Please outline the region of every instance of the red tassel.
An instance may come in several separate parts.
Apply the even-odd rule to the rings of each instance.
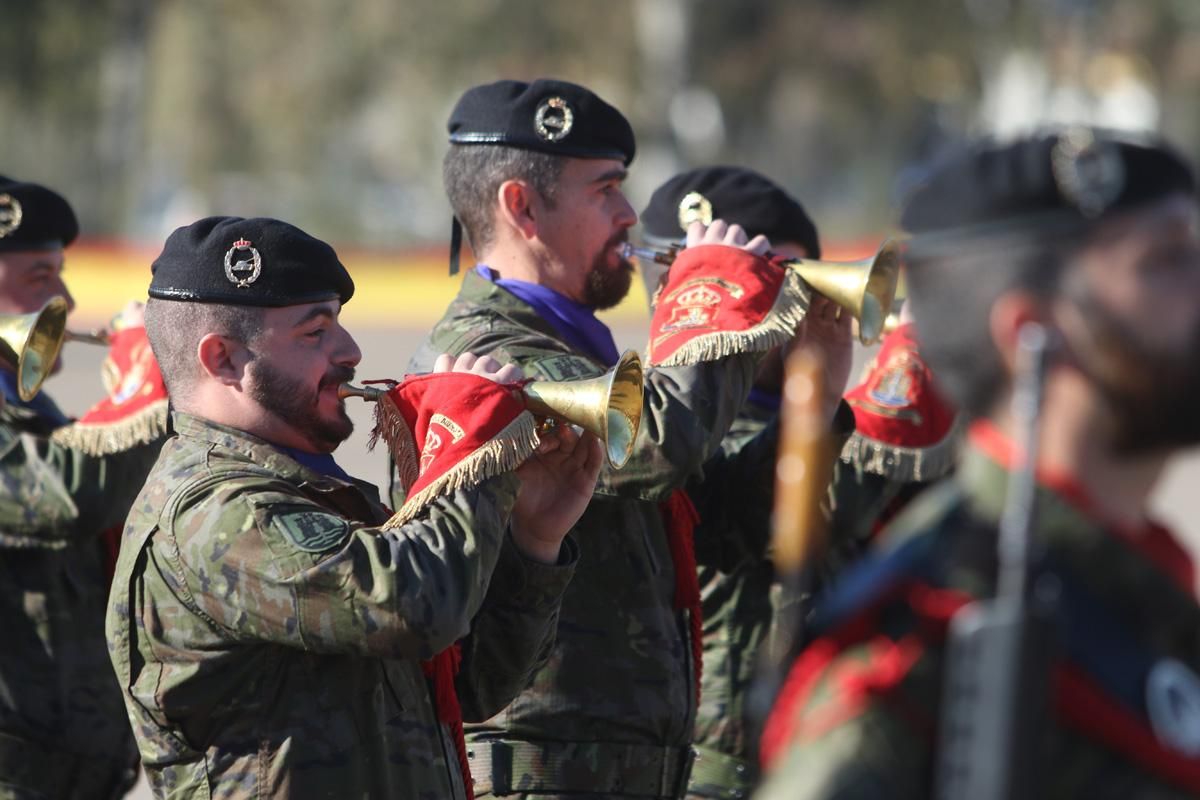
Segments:
[[[461,647],[455,644],[439,653],[432,659],[421,663],[424,674],[432,680],[435,708],[438,720],[447,725],[454,742],[468,799],[473,797],[473,781],[468,762],[461,709],[457,696],[455,680],[461,661]]]
[[[667,535],[675,571],[675,588],[674,605],[677,610],[689,609],[690,613],[691,642],[696,686],[696,700],[699,705],[703,661],[702,618],[699,586],[694,548],[694,530],[700,519],[697,510],[684,490],[678,489],[659,505]]]

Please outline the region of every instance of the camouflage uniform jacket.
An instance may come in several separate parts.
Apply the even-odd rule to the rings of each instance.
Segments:
[[[772,765],[760,798],[923,798],[933,796],[946,630],[949,618],[970,599],[995,595],[996,531],[1007,487],[1007,473],[994,458],[974,447],[967,451],[955,476],[917,497],[885,532],[881,551],[868,558],[820,605],[820,636],[796,661],[764,737],[764,752]],[[1044,482],[1039,491],[1035,531],[1042,555],[1039,568],[1054,574],[1061,586],[1050,718],[1043,727],[1036,778],[1040,797],[1119,798],[1183,798],[1200,793],[1200,761],[1195,752],[1197,671],[1200,667],[1200,609],[1193,594],[1190,562],[1181,547],[1160,527],[1131,532],[1104,526],[1090,516],[1080,490],[1065,481]],[[1155,693],[1153,675],[1165,664],[1191,675],[1191,719],[1152,720],[1152,706],[1177,710],[1171,692]],[[1165,732],[1191,729],[1190,747],[1173,746]]]
[[[697,539],[704,548],[720,547],[721,551],[708,553],[699,571],[704,617],[704,664],[701,704],[698,711],[694,744],[698,754],[691,778],[688,796],[735,799],[749,796],[759,773],[747,724],[750,720],[749,693],[759,674],[763,646],[777,634],[781,604],[791,602],[809,609],[809,599],[787,597],[777,579],[768,553],[778,433],[778,412],[751,402],[746,405],[723,442],[720,454],[707,462],[703,479],[691,481],[688,488],[702,517]],[[825,510],[830,526],[830,545],[816,579],[824,585],[862,554],[865,544],[860,516],[872,507],[877,484],[863,481],[863,475],[840,460],[836,463]],[[835,450],[853,433],[854,415],[843,402],[833,422]],[[723,528],[724,536],[708,531],[712,527]]]
[[[565,597],[556,645],[550,661],[508,709],[471,733],[477,789],[501,794],[523,790],[537,796],[571,792],[613,796],[680,796],[694,723],[696,690],[688,625],[683,613],[674,608],[675,574],[658,504],[694,474],[717,448],[749,391],[758,356],[740,356],[694,366],[646,370],[644,412],[634,454],[621,471],[602,470],[594,498],[574,531],[582,552],[580,568]],[[461,291],[410,364],[410,371],[428,371],[438,352],[487,354],[520,364],[528,376],[553,380],[578,379],[602,374],[604,367],[572,348],[529,305],[473,272],[466,274]]]
[[[426,516],[395,530],[379,530],[388,515],[370,484],[350,483],[312,471],[254,436],[182,414],[175,414],[177,437],[168,441],[128,519],[110,603],[107,628],[112,661],[119,677],[142,757],[157,796],[174,798],[453,798],[466,796],[452,740],[435,713],[431,690],[419,664],[465,636],[457,687],[465,719],[483,719],[499,711],[526,682],[553,635],[561,594],[573,571],[578,552],[568,539],[560,565],[539,565],[522,557],[505,533],[518,479],[509,474],[437,500]]]
[[[109,585],[103,569],[99,533],[122,522],[156,456],[161,441],[107,457],[94,457],[53,442],[47,438],[57,424],[22,406],[9,403],[0,414],[0,478],[5,486],[0,498],[0,598],[4,645],[0,649],[0,797],[103,798],[119,796],[135,779],[136,751],[118,686],[111,671],[104,639],[104,607]]]

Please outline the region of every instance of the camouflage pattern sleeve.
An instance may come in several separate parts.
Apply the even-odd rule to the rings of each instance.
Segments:
[[[932,795],[932,739],[936,722],[939,673],[936,654],[930,651],[914,653],[910,641],[895,641],[882,634],[843,651],[814,667],[828,641],[815,643],[797,662],[772,715],[771,725],[784,723],[788,732],[778,751],[769,754],[766,778],[755,796],[756,800],[872,800],[883,797],[899,800],[926,798]]]
[[[423,517],[394,530],[364,526],[307,499],[287,483],[261,475],[231,476],[223,473],[179,493],[180,507],[171,513],[173,537],[161,537],[148,567],[162,573],[182,602],[211,623],[247,640],[276,642],[315,652],[428,659],[467,634],[470,621],[481,605],[504,538],[518,479],[508,474],[436,500]]]
[[[0,477],[4,490],[0,494],[0,545],[15,547],[61,547],[75,539],[91,537],[123,521],[157,456],[162,440],[99,458],[30,433],[20,433],[6,425],[0,425]]]
[[[554,643],[562,597],[579,560],[579,548],[572,538],[565,539],[559,562],[553,565],[542,564],[522,556],[510,537],[506,537],[482,607],[472,623],[472,633],[461,643],[463,660],[455,683],[465,722],[482,722],[497,714],[521,692],[544,665]]]
[[[631,497],[658,502],[685,483],[717,449],[748,395],[761,354],[749,353],[684,367],[651,368],[645,371],[645,395],[641,427],[630,461],[620,470],[603,467],[596,489],[598,495]],[[606,369],[588,357],[567,350],[565,344],[521,329],[487,330],[475,329],[448,341],[434,342],[435,346],[453,353],[470,352],[490,355],[502,362],[517,362],[529,377],[555,381],[578,380],[602,375]]]
[[[748,557],[758,560],[765,556],[769,534],[774,490],[774,472],[779,428],[778,415],[747,408],[738,418],[716,454],[705,463],[702,476],[689,481],[688,490],[701,519],[695,530],[696,563],[729,572],[742,560]]]

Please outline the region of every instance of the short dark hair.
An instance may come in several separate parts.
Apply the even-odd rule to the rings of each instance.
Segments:
[[[443,181],[451,207],[466,233],[473,251],[478,254],[491,245],[495,236],[495,205],[499,187],[507,180],[522,180],[530,184],[552,208],[556,200],[558,183],[567,158],[563,156],[498,145],[451,145],[443,161]]]
[[[199,367],[196,355],[198,344],[205,335],[213,333],[228,337],[247,345],[253,344],[263,331],[264,307],[176,301],[150,298],[145,307],[146,332],[169,394],[175,400],[186,399],[190,394],[199,375]]]
[[[1048,300],[1058,293],[1066,267],[1082,242],[1078,237],[1049,238],[1034,230],[975,241],[972,246],[921,253],[914,248],[907,256],[907,281],[921,353],[934,374],[939,390],[970,420],[992,414],[1009,380],[999,353],[990,335],[990,309],[1003,294],[1020,290]]]

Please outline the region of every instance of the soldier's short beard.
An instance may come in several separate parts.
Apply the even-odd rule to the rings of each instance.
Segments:
[[[634,269],[632,263],[621,257],[617,269],[607,267],[608,252],[612,248],[628,239],[628,232],[624,230],[610,239],[596,256],[588,273],[584,291],[584,305],[597,310],[606,310],[614,307],[626,297],[631,287]]]
[[[1200,393],[1200,323],[1186,341],[1169,353],[1147,343],[1135,327],[1118,318],[1092,298],[1075,296],[1073,300],[1080,310],[1091,340],[1084,343],[1070,342],[1078,366],[1089,378],[1114,412],[1115,423],[1110,444],[1114,453],[1124,456],[1135,456],[1176,450],[1200,442],[1200,415],[1195,412]]]
[[[303,433],[326,452],[331,452],[351,435],[354,426],[344,408],[340,409],[338,419],[323,419],[318,412],[319,393],[323,388],[349,381],[354,377],[354,369],[346,367],[335,367],[328,371],[315,391],[311,391],[298,379],[291,376],[285,371],[277,369],[262,358],[256,358],[256,379],[248,384],[248,394],[264,408],[293,428]]]

